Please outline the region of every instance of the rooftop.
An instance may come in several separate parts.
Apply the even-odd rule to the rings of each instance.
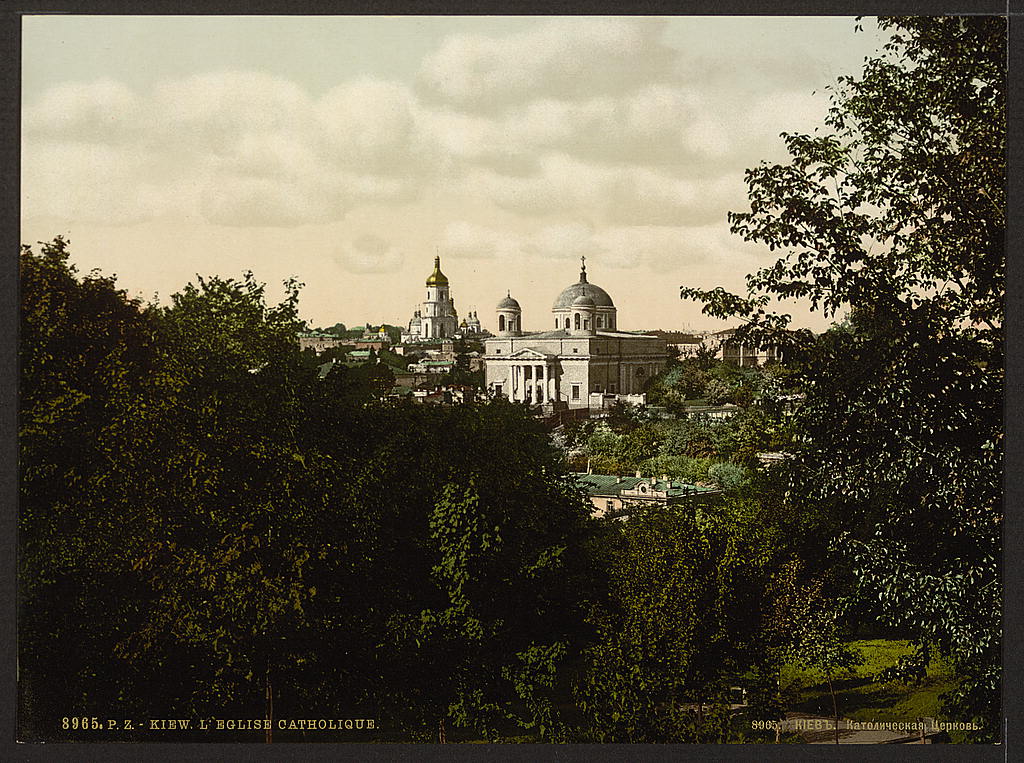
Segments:
[[[623,491],[634,491],[641,482],[650,485],[651,477],[628,477],[576,472],[575,475],[589,495],[603,496],[618,495]],[[658,479],[651,488],[660,492],[667,492],[668,497],[682,497],[699,493],[717,492],[715,488],[705,487],[671,479],[667,481]]]

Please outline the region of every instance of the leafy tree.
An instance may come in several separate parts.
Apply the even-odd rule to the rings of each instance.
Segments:
[[[576,689],[576,698],[588,722],[586,737],[605,742],[720,742],[731,739],[725,698],[730,679],[757,662],[761,650],[762,608],[766,606],[773,551],[756,532],[750,533],[734,520],[697,522],[691,509],[667,507],[636,510],[622,525],[609,573],[609,597],[593,616],[598,632],[597,642],[586,651],[585,667]]]
[[[502,402],[454,409],[379,403],[371,366],[338,368],[319,380],[316,361],[298,350],[297,284],[279,306],[265,304],[262,286],[247,275],[240,281],[209,278],[187,285],[166,308],[141,307],[100,276],[79,277],[68,263],[67,243],[58,239],[38,253],[23,251],[20,568],[20,707],[23,738],[62,738],[51,719],[101,706],[126,714],[293,716],[310,707],[375,708],[391,728],[430,729],[448,723],[496,736],[499,723],[525,725],[547,740],[563,734],[552,699],[559,666],[580,649],[584,601],[600,584],[588,559],[589,513],[542,429],[519,408]]]
[[[734,388],[727,382],[719,378],[711,377],[707,382],[705,389],[705,397],[708,403],[712,405],[720,405],[731,401]]]
[[[128,668],[120,674],[91,659],[96,654],[111,655],[119,639],[139,622],[136,597],[145,602],[145,592],[130,575],[130,559],[137,553],[158,513],[152,504],[132,500],[131,490],[146,491],[159,483],[159,478],[143,466],[162,454],[162,443],[153,434],[171,415],[166,401],[180,390],[180,380],[162,370],[162,353],[153,314],[116,288],[114,280],[94,273],[81,278],[70,261],[69,243],[59,236],[36,252],[24,246],[19,261],[21,285],[21,319],[19,337],[19,515],[18,519],[19,641],[19,739],[60,739],[65,733],[56,725],[59,718],[89,707],[116,707],[138,674]]]
[[[724,490],[737,490],[745,484],[748,478],[747,470],[740,466],[729,462],[720,462],[711,466],[708,470],[708,478]]]
[[[786,253],[778,262],[748,277],[747,296],[684,287],[681,296],[703,300],[707,314],[745,320],[744,339],[760,346],[777,345],[800,368],[796,380],[807,396],[793,423],[803,444],[793,482],[794,494],[834,510],[851,534],[837,541],[837,551],[851,561],[859,605],[885,623],[907,629],[924,651],[930,642],[954,661],[964,681],[947,700],[951,716],[984,724],[988,739],[998,734],[1000,666],[1002,480],[1003,320],[1004,282],[1006,20],[995,16],[880,18],[891,39],[879,54],[867,60],[861,77],[841,77],[834,91],[825,134],[783,136],[792,159],[785,165],[762,165],[747,172],[751,211],[730,214],[733,232]],[[771,298],[800,298],[828,316],[849,310],[849,326],[831,330],[818,342],[806,331],[786,332],[790,318],[765,310]]]

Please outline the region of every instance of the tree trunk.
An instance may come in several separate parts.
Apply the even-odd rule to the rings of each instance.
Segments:
[[[834,725],[835,743],[839,745],[839,717],[835,692],[830,675],[826,673],[826,678],[831,696],[832,700],[834,716]]]
[[[438,742],[443,744],[447,742],[446,736],[445,721],[445,717],[440,717],[438,725]]]

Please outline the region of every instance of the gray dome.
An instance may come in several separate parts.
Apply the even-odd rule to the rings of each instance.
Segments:
[[[573,300],[572,306],[577,307],[595,307],[596,305],[595,301],[587,294],[582,294]]]
[[[508,309],[521,310],[519,303],[509,295],[504,298],[498,303],[497,308],[499,310],[504,310]]]
[[[586,296],[592,299],[595,306],[604,307],[614,307],[611,297],[600,287],[585,281],[581,281],[565,288],[555,301],[553,308],[555,310],[570,308],[577,297]]]

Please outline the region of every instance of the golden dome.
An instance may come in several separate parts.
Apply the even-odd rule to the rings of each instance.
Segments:
[[[440,271],[440,259],[438,255],[435,259],[434,271],[428,278],[426,282],[426,286],[448,286],[449,282],[446,276]]]

